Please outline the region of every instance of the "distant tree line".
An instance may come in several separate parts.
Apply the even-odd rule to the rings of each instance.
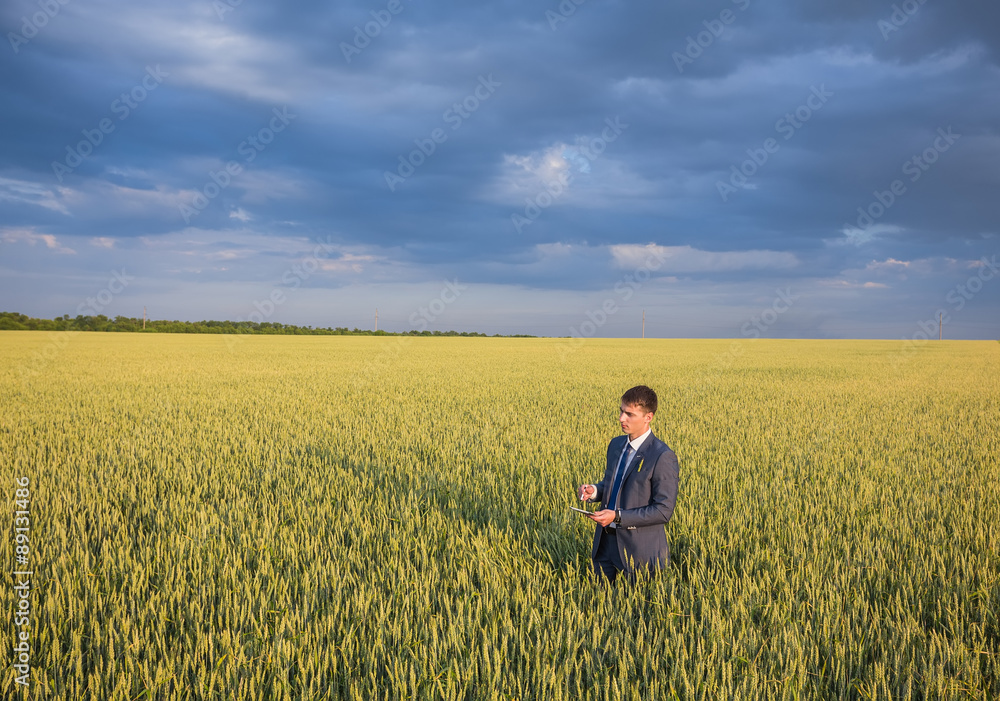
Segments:
[[[0,312],[0,330],[75,331],[159,333],[247,334],[270,335],[357,335],[380,336],[442,336],[487,337],[485,333],[448,331],[413,331],[398,333],[342,327],[323,327],[301,326],[274,322],[230,321],[206,321],[190,322],[186,321],[146,320],[146,329],[141,318],[118,316],[111,318],[104,315],[88,316],[79,315],[74,318],[65,315],[51,319],[39,319],[15,312]],[[516,334],[511,337],[532,337],[524,334]]]

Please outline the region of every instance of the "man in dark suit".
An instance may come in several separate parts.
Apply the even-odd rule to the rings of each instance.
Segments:
[[[597,484],[581,485],[578,490],[579,499],[587,501],[602,501],[603,508],[588,516],[597,524],[592,551],[595,573],[613,582],[619,572],[625,572],[631,579],[638,568],[659,569],[669,564],[669,549],[664,528],[675,508],[679,477],[679,465],[675,453],[651,432],[650,425],[657,408],[657,397],[653,390],[645,386],[637,386],[627,391],[621,398],[619,422],[626,435],[612,439],[608,446],[606,471],[603,480]]]

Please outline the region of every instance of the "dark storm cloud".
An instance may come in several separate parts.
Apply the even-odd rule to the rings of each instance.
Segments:
[[[262,280],[283,270],[277,260],[299,252],[266,244],[270,240],[335,240],[348,262],[307,283],[335,288],[357,283],[357,268],[368,282],[440,279],[459,272],[472,282],[556,290],[597,290],[614,285],[622,273],[610,251],[620,244],[686,247],[707,252],[765,251],[794,257],[795,266],[687,268],[674,277],[693,286],[764,288],[788,279],[804,286],[828,280],[860,294],[895,288],[882,313],[897,316],[936,302],[897,280],[863,280],[872,261],[975,260],[996,250],[1000,101],[998,86],[999,9],[983,2],[767,3],[754,0],[628,4],[608,1],[470,4],[400,0],[343,3],[185,2],[154,8],[119,2],[17,2],[0,9],[7,44],[0,53],[0,231],[2,266],[105,275],[110,250],[183,298],[193,281]],[[862,311],[825,294],[804,330],[815,332],[818,319]],[[962,272],[932,266],[918,272],[945,291]],[[221,250],[182,244],[200,237]],[[608,124],[626,125],[606,140]],[[194,256],[209,264],[181,265]]]

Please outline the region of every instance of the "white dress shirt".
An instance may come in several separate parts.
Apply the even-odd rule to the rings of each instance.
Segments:
[[[621,458],[621,453],[618,457],[616,463],[616,469],[612,476],[608,489],[612,489],[617,476],[619,467],[626,471],[637,453],[640,447],[651,433],[651,427],[646,432],[635,438],[627,442],[626,447],[623,447],[623,453],[627,448],[627,446],[631,446],[633,451],[626,462],[624,466],[620,466]],[[613,528],[617,528],[617,524],[613,523],[609,525]],[[587,485],[595,488],[596,494],[596,485]],[[607,508],[614,508],[614,505],[611,505]]]

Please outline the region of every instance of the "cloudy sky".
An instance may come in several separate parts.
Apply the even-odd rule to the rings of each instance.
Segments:
[[[0,48],[0,309],[45,317],[84,312],[165,319],[247,319],[325,326],[373,327],[397,331],[426,328],[543,335],[636,336],[645,310],[648,337],[914,337],[943,314],[946,338],[1000,338],[1000,5],[974,1],[744,0],[641,2],[606,0],[471,3],[399,0],[282,3],[271,0],[204,0],[146,3],[117,0],[5,0],[0,15],[5,40]]]

